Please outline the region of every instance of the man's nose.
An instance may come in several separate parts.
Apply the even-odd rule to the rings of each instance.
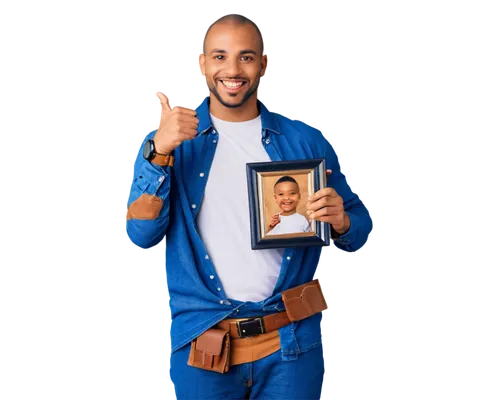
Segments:
[[[230,58],[228,61],[226,72],[230,77],[234,77],[238,76],[241,72],[241,65],[239,61],[239,57],[235,57],[237,58]]]

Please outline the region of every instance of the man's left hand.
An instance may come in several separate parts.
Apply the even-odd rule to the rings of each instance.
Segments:
[[[344,210],[343,200],[333,188],[327,187],[316,192],[309,197],[307,205],[307,213],[309,218],[323,222],[328,222],[338,234],[343,234],[349,230],[350,224],[350,220]],[[329,168],[326,173],[328,177],[332,172]]]

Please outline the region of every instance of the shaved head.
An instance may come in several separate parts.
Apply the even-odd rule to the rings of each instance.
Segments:
[[[203,46],[203,54],[206,54],[206,45],[207,37],[209,33],[215,25],[220,24],[225,24],[245,25],[249,25],[253,26],[259,39],[260,47],[260,56],[263,56],[264,46],[263,41],[261,33],[259,29],[255,23],[249,19],[241,15],[237,14],[230,14],[220,18],[210,25],[205,35]]]

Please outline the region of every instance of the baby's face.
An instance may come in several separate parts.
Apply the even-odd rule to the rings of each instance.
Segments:
[[[277,204],[283,212],[289,212],[295,210],[297,206],[300,199],[300,192],[298,184],[291,182],[282,182],[275,186],[274,192],[274,196]]]

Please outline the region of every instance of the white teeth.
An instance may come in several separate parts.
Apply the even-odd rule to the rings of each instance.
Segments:
[[[239,87],[244,83],[242,82],[235,82],[227,81],[223,81],[224,85],[231,88],[235,88]]]

